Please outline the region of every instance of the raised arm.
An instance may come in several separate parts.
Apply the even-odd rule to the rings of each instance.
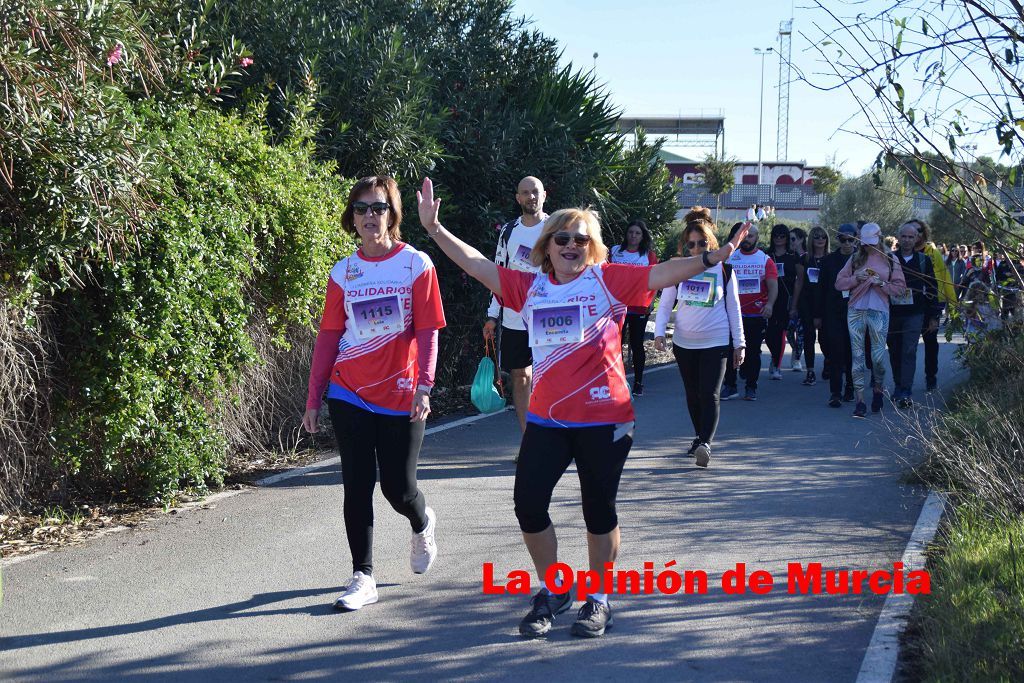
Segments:
[[[440,200],[434,198],[432,182],[429,178],[425,178],[421,190],[417,192],[419,218],[427,233],[448,257],[470,276],[479,281],[497,296],[501,297],[501,287],[498,266],[486,257],[479,251],[456,237],[442,226],[438,219]]]
[[[748,231],[749,223],[746,223],[729,242],[713,252],[706,252],[700,256],[672,259],[653,266],[650,271],[648,283],[648,289],[653,291],[662,289],[679,283],[701,273],[712,265],[725,261],[733,253]],[[703,260],[706,255],[708,260]]]

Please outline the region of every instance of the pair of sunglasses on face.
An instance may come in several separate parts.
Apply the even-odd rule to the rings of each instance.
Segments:
[[[369,210],[373,215],[380,216],[385,214],[390,207],[390,204],[383,202],[377,202],[369,203],[358,201],[352,204],[354,213],[358,215],[365,215]]]
[[[591,239],[589,235],[578,233],[571,234],[567,232],[558,232],[553,235],[553,239],[556,245],[561,246],[567,246],[571,239],[577,247],[585,247],[590,243]]]
[[[698,247],[702,248],[706,248],[708,244],[707,240],[703,239],[698,241],[690,241],[686,242],[687,249],[691,250]]]
[[[845,244],[852,243],[856,241],[855,238],[849,237],[841,237],[837,238],[839,242]]]

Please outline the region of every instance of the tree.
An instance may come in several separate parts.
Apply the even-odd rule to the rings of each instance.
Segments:
[[[827,196],[833,195],[838,191],[843,179],[841,172],[837,169],[830,165],[825,165],[814,170],[813,179],[813,186],[816,191]]]
[[[850,223],[860,220],[877,223],[885,233],[892,234],[908,219],[912,216],[913,198],[906,193],[902,174],[889,170],[882,172],[877,179],[873,174],[866,174],[856,178],[843,181],[835,194],[826,198],[819,215],[820,224],[828,229],[835,230],[841,223]]]
[[[918,189],[956,215],[977,236],[1004,248],[1020,239],[1020,227],[1012,216],[1024,207],[1014,188],[1018,183],[1024,152],[1024,43],[1024,6],[1014,0],[892,0],[876,13],[865,12],[861,2],[828,3],[818,0],[814,32],[804,35],[818,56],[813,76],[798,68],[798,78],[821,90],[848,92],[861,116],[854,131],[879,149],[875,164],[875,180],[880,183],[883,169],[897,169]],[[1000,162],[976,155],[978,146],[1000,150]]]
[[[717,222],[721,201],[721,195],[731,191],[735,184],[735,171],[736,159],[732,158],[726,159],[719,159],[714,153],[708,153],[697,170],[703,174],[705,189],[716,197],[716,211],[715,218]]]

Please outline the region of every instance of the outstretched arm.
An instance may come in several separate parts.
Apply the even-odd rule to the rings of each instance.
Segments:
[[[501,284],[497,265],[476,249],[459,239],[443,227],[438,219],[440,200],[434,198],[432,182],[429,178],[425,178],[421,190],[417,191],[418,209],[420,221],[427,233],[450,259],[470,276],[479,281],[497,296],[501,297]]]
[[[648,290],[659,290],[679,283],[701,273],[709,267],[705,264],[700,256],[694,256],[685,258],[673,259],[657,264],[651,268],[648,283]],[[716,251],[707,253],[710,266],[725,261],[735,250],[746,235],[750,224],[746,223],[729,242]]]

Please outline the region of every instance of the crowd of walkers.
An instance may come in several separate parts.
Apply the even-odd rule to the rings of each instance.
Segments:
[[[419,222],[440,251],[493,294],[482,336],[499,341],[499,365],[510,374],[513,401],[522,433],[512,494],[517,522],[541,583],[558,560],[558,542],[549,511],[554,488],[572,462],[578,473],[590,569],[602,574],[617,558],[621,541],[615,499],[635,429],[633,402],[643,396],[644,336],[655,296],[660,293],[654,345],[664,351],[669,321],[673,322],[672,345],[695,435],[688,451],[699,467],[708,467],[721,401],[739,396],[738,379],[744,380],[742,399],[757,400],[763,342],[769,349],[768,378],[780,381],[787,342],[792,349],[790,367],[804,372],[804,385],[817,384],[816,344],[823,350],[822,377],[830,382],[829,406],[856,401],[855,418],[881,410],[887,388],[899,407],[911,405],[919,337],[925,335],[925,388],[934,390],[937,370],[937,333],[944,306],[958,302],[954,282],[971,292],[1003,273],[998,262],[975,261],[961,268],[928,241],[928,226],[917,220],[900,226],[897,249],[888,249],[875,223],[845,224],[838,229],[836,250],[822,227],[806,232],[775,224],[766,249],[759,248],[758,220],[734,224],[726,244],[719,246],[710,211],[697,206],[687,214],[675,257],[658,263],[648,226],[640,219],[628,224],[622,243],[606,249],[598,216],[585,208],[544,213],[545,191],[540,180],[528,175],[515,189],[521,215],[500,229],[494,260],[444,228],[430,179],[417,192]],[[401,240],[402,201],[395,180],[380,175],[360,179],[351,190],[341,224],[358,238],[359,248],[334,266],[327,279],[325,307],[312,358],[304,427],[314,433],[325,397],[341,457],[344,521],[354,576],[334,606],[355,611],[379,600],[373,569],[373,491],[379,476],[384,499],[411,525],[410,570],[427,573],[437,557],[437,516],[418,486],[416,472],[434,380],[439,330],[446,326],[437,274],[430,257]],[[571,608],[573,597],[558,583],[539,589],[519,626],[520,635],[533,638],[550,632],[557,615]],[[570,632],[580,637],[599,637],[614,625],[609,595],[591,592],[579,610]],[[623,360],[622,343],[630,347],[634,381],[629,382]]]

